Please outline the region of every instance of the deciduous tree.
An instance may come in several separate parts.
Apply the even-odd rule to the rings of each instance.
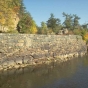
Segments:
[[[17,26],[18,31],[21,33],[36,33],[37,31],[36,25],[29,12],[27,12],[23,14]]]
[[[20,2],[21,4],[22,0],[0,0],[0,26],[7,27],[9,28],[12,27],[13,23],[14,24],[13,20],[14,18],[14,14],[19,14],[19,9],[20,11],[19,7],[20,9]]]

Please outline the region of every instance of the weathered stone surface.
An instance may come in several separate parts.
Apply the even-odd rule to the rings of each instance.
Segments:
[[[34,56],[33,57],[34,59],[45,58],[45,54],[42,54],[41,52],[37,54],[32,55]]]
[[[15,64],[14,60],[9,60],[8,62],[8,66],[14,66]]]
[[[23,58],[21,57],[19,57],[15,59],[15,63],[20,65],[23,64]]]
[[[24,56],[23,63],[26,64],[30,63],[31,62],[33,58],[32,57],[27,55],[28,56]]]
[[[27,63],[28,64],[32,64],[31,63],[33,64],[42,63],[46,61],[48,63],[50,61],[52,61],[51,58],[54,58],[52,59],[57,60],[61,62],[69,60],[75,56],[78,56],[80,54],[82,57],[87,51],[87,47],[85,42],[83,41],[81,36],[75,35],[64,35],[66,36],[62,35],[41,35],[25,34],[0,34],[0,66],[3,66],[3,68],[6,68],[8,66],[12,67],[13,65],[17,68],[22,67],[20,66],[25,67]],[[2,67],[0,67],[1,70]]]

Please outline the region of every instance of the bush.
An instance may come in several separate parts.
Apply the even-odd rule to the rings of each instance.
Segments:
[[[73,32],[75,35],[81,35],[81,30],[79,29],[74,29]]]

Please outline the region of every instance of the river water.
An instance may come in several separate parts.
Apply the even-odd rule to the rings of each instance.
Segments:
[[[0,88],[88,88],[88,56],[84,56],[84,57],[75,58],[69,61],[61,63],[62,64],[58,64],[58,62],[53,62],[49,65],[39,65],[35,67],[35,66],[28,67],[24,68],[21,68],[16,70],[14,69],[3,72],[2,70],[0,73]]]

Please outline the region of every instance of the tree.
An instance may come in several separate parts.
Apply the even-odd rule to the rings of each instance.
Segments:
[[[19,14],[20,2],[21,4],[22,0],[0,0],[0,26],[3,26],[4,29],[4,27],[8,28],[12,28],[14,24],[13,19],[14,19],[14,15],[17,14]]]
[[[28,12],[26,10],[26,7],[24,5],[23,0],[20,4],[19,13],[19,18],[21,19],[24,14],[24,13]]]
[[[64,11],[63,13],[63,17],[65,17],[65,21],[63,23],[65,27],[70,29],[74,30],[74,29],[79,27],[79,22],[80,16],[79,18],[76,14],[70,15],[72,14],[66,14]]]
[[[47,26],[45,22],[41,22],[41,33],[43,34],[47,34]]]
[[[46,23],[42,21],[41,24],[41,26],[39,28],[37,25],[38,31],[37,33],[40,34],[47,34],[48,30]]]
[[[60,30],[58,29],[61,23],[60,24],[60,19],[57,18],[56,19],[52,13],[51,15],[47,22],[47,27],[51,29],[53,29],[51,30],[55,33],[57,33],[57,30]]]
[[[79,24],[79,22],[80,16],[79,18],[76,14],[72,16],[74,17],[73,21],[73,29],[78,28]]]
[[[25,14],[24,12],[17,26],[17,28],[18,32],[23,33],[36,33],[37,31],[36,25],[29,12],[26,12]]]
[[[10,23],[7,21],[11,21],[12,19],[13,14],[17,14],[19,10],[20,6],[20,4],[22,0],[1,0],[0,3],[0,24],[3,25],[8,25]]]
[[[72,18],[73,18],[71,14],[69,15],[63,12],[63,17],[65,17],[65,21],[63,23],[66,28],[72,29]]]

